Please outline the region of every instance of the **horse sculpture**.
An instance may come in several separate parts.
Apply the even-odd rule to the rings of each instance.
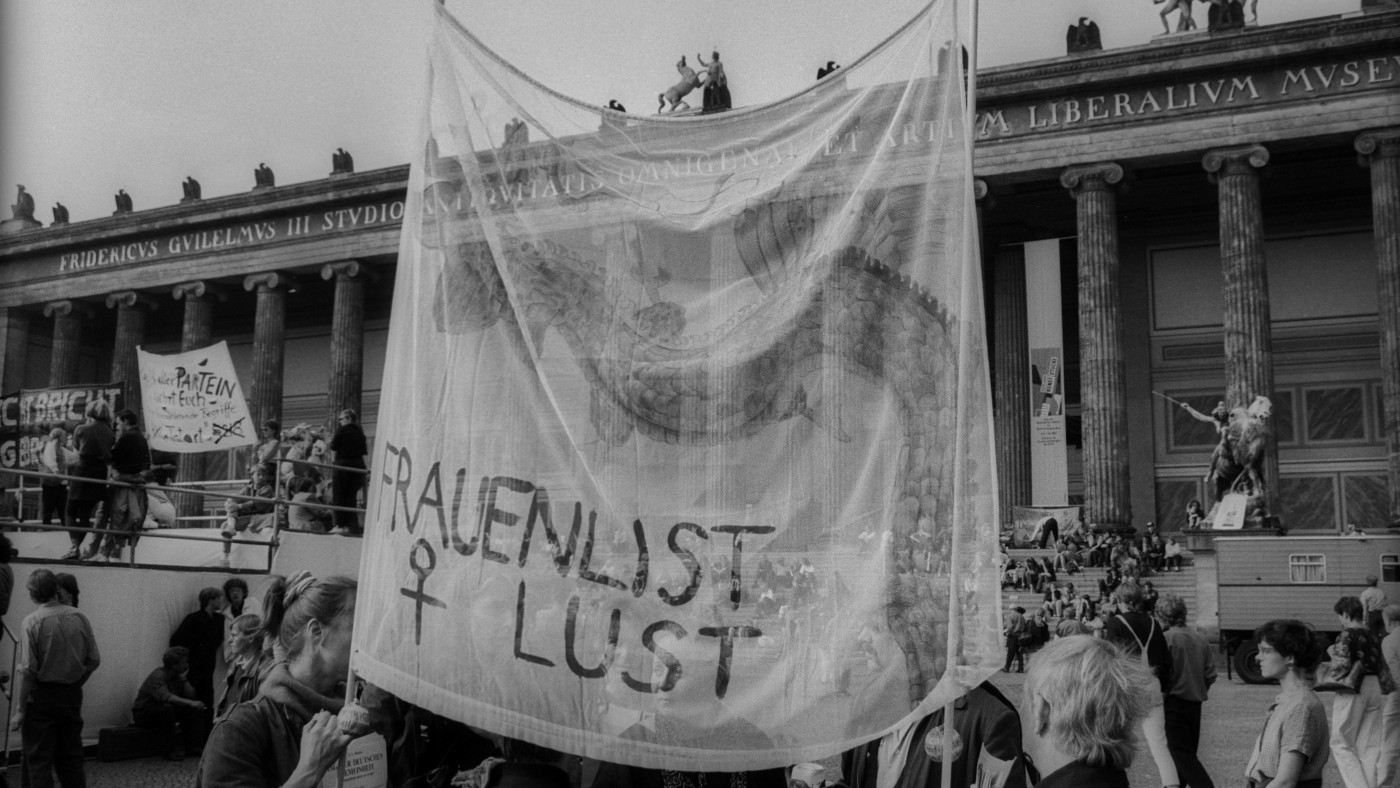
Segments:
[[[1268,421],[1271,414],[1271,402],[1267,397],[1257,396],[1248,407],[1236,407],[1230,413],[1228,423],[1222,431],[1221,440],[1212,457],[1211,468],[1206,477],[1207,486],[1211,490],[1217,503],[1227,494],[1247,485],[1255,496],[1264,491],[1263,472],[1264,453],[1270,428]]]
[[[666,104],[670,104],[669,110],[673,112],[680,108],[690,109],[690,105],[682,99],[700,85],[701,80],[697,73],[687,65],[686,59],[683,55],[675,66],[683,79],[659,95],[658,114],[666,109]]]

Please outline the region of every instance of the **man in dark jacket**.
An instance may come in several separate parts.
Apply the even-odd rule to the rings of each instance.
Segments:
[[[147,507],[146,492],[140,487],[114,487],[109,492],[102,525],[114,533],[106,537],[101,548],[102,555],[109,560],[120,560],[129,535],[134,539],[144,525]],[[111,477],[113,481],[134,485],[144,485],[148,480],[151,464],[151,451],[147,440],[140,428],[136,412],[125,409],[117,413],[117,437],[111,452]]]
[[[1022,753],[1022,734],[1019,716],[1014,707],[995,686],[985,681],[954,702],[955,740],[960,740],[962,750],[955,758],[938,760],[928,751],[940,744],[944,710],[940,708],[908,727],[854,748],[842,755],[842,770],[850,788],[873,788],[887,783],[897,788],[937,788],[942,785],[941,763],[951,759],[952,786],[975,785],[979,771],[1009,769],[1004,788],[1023,788],[1028,785]],[[881,747],[896,747],[894,757],[903,765],[898,781],[891,783],[880,778]],[[933,741],[927,741],[931,731],[935,733]]]
[[[213,680],[217,656],[222,645],[225,621],[222,611],[225,604],[225,598],[220,588],[208,587],[199,592],[200,609],[186,616],[169,640],[169,647],[185,647],[189,653],[189,681],[195,689],[195,696],[205,707],[200,713],[202,718],[200,728],[206,733],[212,724],[212,711],[214,707],[214,684]],[[195,746],[202,746],[202,741]]]

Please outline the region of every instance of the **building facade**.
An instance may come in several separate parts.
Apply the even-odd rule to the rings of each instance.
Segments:
[[[1274,442],[1265,471],[1274,510],[1288,529],[1335,531],[1349,521],[1373,530],[1400,522],[1400,51],[1400,11],[1375,11],[1230,32],[1163,37],[1150,44],[992,69],[979,73],[976,159],[1004,518],[1013,505],[1083,503],[1086,522],[1102,526],[1179,528],[1188,500],[1209,500],[1202,478],[1217,440],[1213,426],[1192,419],[1178,402],[1208,414],[1217,401],[1243,406],[1262,393],[1273,401]],[[0,240],[0,389],[5,391],[81,382],[136,381],[135,347],[165,353],[228,340],[255,419],[324,424],[344,406],[362,411],[373,434],[408,171],[398,167],[219,197],[70,224],[9,223]],[[1035,450],[1031,327],[1043,312],[1059,317],[1063,428],[1055,457]],[[187,457],[183,479],[211,478],[240,471],[223,459]],[[1035,500],[1036,478],[1062,474],[1061,500]]]

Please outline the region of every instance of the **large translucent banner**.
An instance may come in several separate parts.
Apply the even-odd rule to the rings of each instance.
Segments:
[[[886,731],[908,715],[949,701],[1000,666],[995,485],[979,272],[973,260],[972,197],[960,58],[954,52],[952,4],[937,2],[851,67],[779,103],[710,114],[635,116],[584,104],[550,92],[496,57],[440,8],[431,48],[426,118],[409,188],[369,498],[353,665],[364,678],[416,704],[491,731],[613,762],[682,769],[766,768],[824,756]]]

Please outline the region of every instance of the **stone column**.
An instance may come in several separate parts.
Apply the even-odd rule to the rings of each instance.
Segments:
[[[43,309],[44,315],[54,319],[53,342],[49,386],[60,386],[78,383],[83,319],[91,314],[87,305],[70,300],[61,300],[46,304]]]
[[[994,338],[994,400],[997,460],[1003,528],[1008,530],[1013,523],[1013,507],[1030,505],[1031,498],[1030,425],[1031,406],[1024,245],[1016,245],[996,248],[993,266],[993,311],[996,323]]]
[[[1203,158],[1203,166],[1218,189],[1221,261],[1224,285],[1223,310],[1226,391],[1224,399],[1228,408],[1248,407],[1256,396],[1273,397],[1274,385],[1267,275],[1263,241],[1263,225],[1258,171],[1269,161],[1268,151],[1258,144],[1207,151]],[[1268,513],[1277,514],[1278,457],[1276,436],[1270,431],[1264,459],[1265,508]]]
[[[1382,391],[1384,427],[1388,459],[1388,483],[1390,498],[1390,528],[1400,529],[1400,126],[1386,129],[1365,132],[1356,138],[1355,147],[1370,170],[1374,233],[1377,263],[1378,308],[1381,343]]]
[[[259,434],[262,423],[270,419],[281,420],[285,350],[285,294],[291,282],[286,275],[274,272],[250,275],[243,280],[245,289],[257,293],[253,356],[253,379],[249,399],[250,413],[254,422],[254,433]]]
[[[1124,170],[1114,162],[1069,167],[1061,176],[1061,183],[1075,198],[1079,252],[1078,275],[1081,399],[1085,523],[1102,529],[1131,530],[1131,509],[1122,318],[1119,278],[1120,265],[1116,208],[1116,185],[1123,180]]]
[[[212,345],[213,302],[225,298],[224,293],[216,287],[204,281],[194,281],[176,285],[171,292],[175,299],[184,301],[184,310],[181,346],[182,353]],[[205,455],[201,453],[180,453],[178,461],[177,481],[206,481]],[[204,508],[201,496],[183,495],[174,501],[181,515],[194,514]]]
[[[142,415],[144,422],[138,361],[136,349],[145,342],[146,312],[155,307],[155,303],[145,296],[134,291],[123,291],[107,295],[106,306],[117,310],[116,326],[110,380],[125,382],[125,395],[124,406]]]
[[[321,274],[324,280],[335,280],[335,287],[327,400],[327,427],[333,430],[337,424],[336,416],[342,409],[351,408],[361,415],[363,378],[364,314],[365,281],[370,277],[370,271],[355,260],[322,266]]]
[[[3,339],[0,339],[0,347],[3,351],[3,369],[0,373],[0,393],[16,393],[23,387],[28,357],[29,338],[32,318],[31,313],[22,308],[11,307],[0,309],[0,327],[4,332]]]

